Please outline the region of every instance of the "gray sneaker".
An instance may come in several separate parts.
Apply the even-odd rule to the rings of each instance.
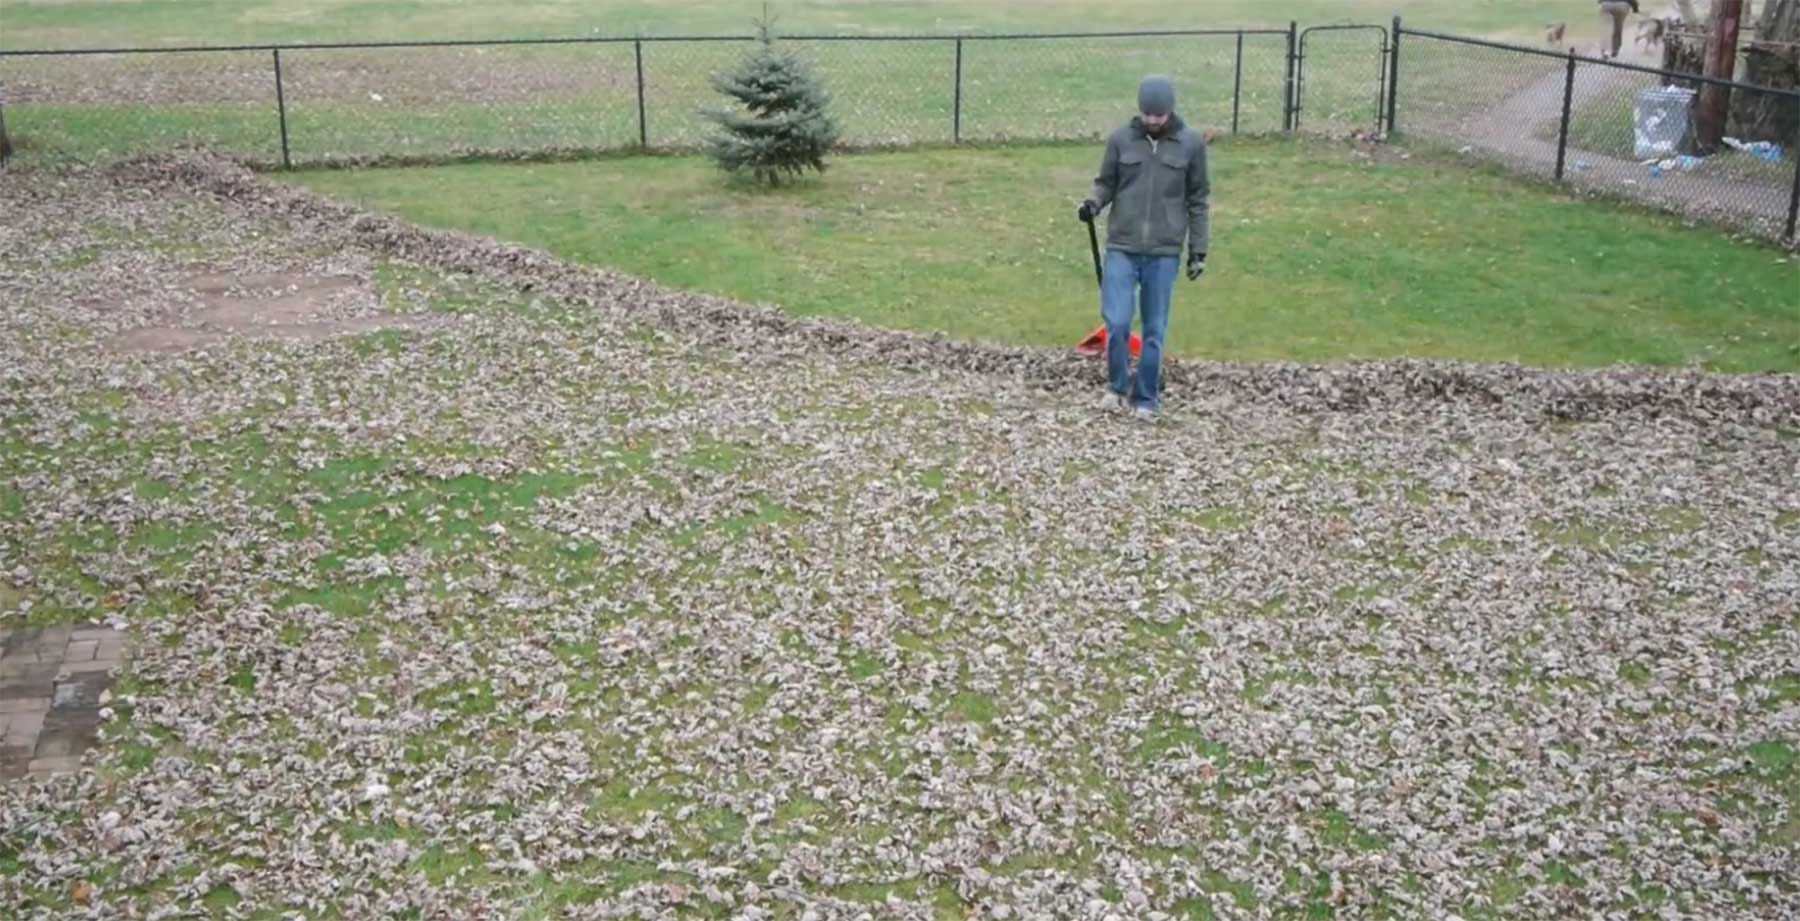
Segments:
[[[1129,409],[1126,397],[1107,389],[1100,404],[1100,408],[1105,412],[1124,413]]]
[[[1157,421],[1158,413],[1156,410],[1146,406],[1138,406],[1133,411],[1133,415],[1137,421],[1149,423]]]

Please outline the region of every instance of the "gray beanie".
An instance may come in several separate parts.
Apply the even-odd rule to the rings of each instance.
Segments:
[[[1158,75],[1144,77],[1138,88],[1138,108],[1141,113],[1153,115],[1160,115],[1172,113],[1175,106],[1175,94],[1173,85],[1169,77]]]

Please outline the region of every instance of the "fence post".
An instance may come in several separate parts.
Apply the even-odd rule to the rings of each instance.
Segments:
[[[1791,241],[1795,240],[1800,229],[1800,143],[1797,143],[1795,150],[1796,162],[1795,174],[1790,197],[1790,201],[1786,227],[1786,238]],[[1796,94],[1793,100],[1800,109],[1800,94]],[[3,125],[0,125],[0,139],[4,138]]]
[[[643,70],[643,42],[639,39],[634,41],[634,51],[636,71],[636,88],[640,142],[640,149],[647,149],[647,123],[645,97],[645,84]]]
[[[278,107],[278,115],[280,130],[282,161],[283,170],[291,170],[291,163],[289,149],[289,135],[285,109],[285,101],[280,52],[280,48],[273,48],[272,52]]]
[[[1232,134],[1238,133],[1241,102],[1241,91],[1244,33],[1239,29],[1236,40],[1236,55],[1234,67],[1234,83],[1232,121]]]
[[[1555,180],[1560,183],[1564,177],[1566,156],[1571,119],[1572,103],[1577,61],[1574,49],[1570,48],[1567,58],[1567,67],[1562,105],[1555,175]]]
[[[1392,137],[1396,130],[1397,92],[1400,73],[1400,56],[1402,25],[1402,18],[1395,15],[1392,26],[1392,39],[1387,78],[1388,82],[1387,91],[1386,134]]]
[[[4,118],[4,99],[0,96],[0,167],[4,167],[12,153],[12,144],[6,130]]]
[[[1311,36],[1307,33],[1301,33],[1295,45],[1294,68],[1294,84],[1292,130],[1298,132],[1302,126],[1302,117],[1304,109],[1304,95],[1306,87],[1305,65],[1306,66],[1305,42]]]
[[[1383,29],[1380,50],[1378,57],[1378,77],[1376,107],[1376,127],[1379,131],[1385,123],[1386,86],[1388,75],[1388,66],[1389,46],[1388,33]]]
[[[1287,37],[1286,76],[1284,94],[1283,132],[1292,132],[1294,128],[1296,93],[1297,21],[1291,21]]]
[[[964,44],[963,39],[959,37],[955,43],[955,68],[953,118],[953,143],[960,144],[961,136],[963,73],[963,60]]]

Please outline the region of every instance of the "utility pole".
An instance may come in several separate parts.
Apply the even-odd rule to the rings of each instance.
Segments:
[[[1708,22],[1704,75],[1712,79],[1729,81],[1735,78],[1737,51],[1744,0],[1714,0]],[[1708,83],[1702,86],[1698,96],[1696,114],[1696,145],[1701,153],[1710,153],[1720,146],[1725,133],[1730,104],[1731,88]]]

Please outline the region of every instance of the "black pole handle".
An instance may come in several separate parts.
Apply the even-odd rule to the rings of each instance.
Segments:
[[[1097,239],[1097,233],[1095,227],[1095,220],[1091,217],[1086,220],[1092,253],[1097,285],[1103,286],[1103,279],[1102,266]]]

